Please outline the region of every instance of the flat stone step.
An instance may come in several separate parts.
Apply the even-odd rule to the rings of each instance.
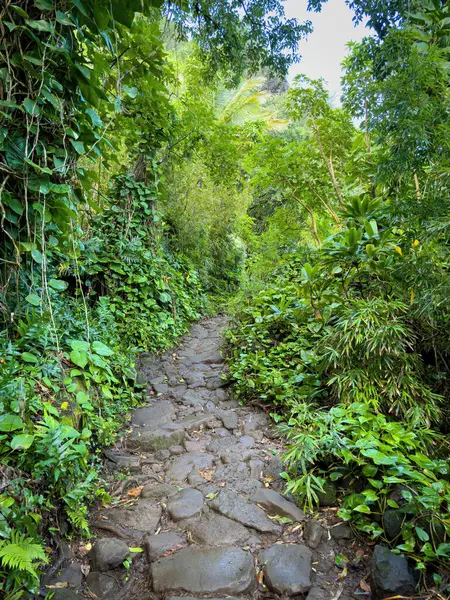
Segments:
[[[249,552],[236,548],[185,548],[168,557],[163,558],[151,565],[151,572],[154,591],[159,592],[181,591],[197,594],[242,594],[252,591],[255,586],[255,570],[252,556]]]
[[[231,490],[222,490],[217,497],[210,502],[210,507],[214,510],[230,518],[256,530],[262,533],[268,533],[281,534],[281,527],[269,519],[262,509],[252,503],[248,503],[239,495]]]
[[[222,515],[211,512],[197,519],[191,519],[184,524],[189,531],[194,541],[200,545],[211,546],[228,546],[245,544],[251,536],[250,531],[241,524]]]

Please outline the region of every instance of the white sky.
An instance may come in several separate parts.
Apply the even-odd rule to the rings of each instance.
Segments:
[[[341,63],[348,51],[346,44],[350,41],[359,41],[371,32],[362,23],[355,27],[352,19],[353,13],[346,5],[344,0],[329,0],[323,5],[320,13],[309,12],[306,10],[307,0],[285,0],[285,6],[286,16],[290,18],[295,17],[301,21],[308,19],[313,23],[314,30],[307,40],[300,43],[301,62],[292,66],[289,73],[289,80],[293,79],[296,74],[303,73],[311,78],[323,77],[328,84],[329,89],[334,99],[334,104],[339,104],[340,91]]]

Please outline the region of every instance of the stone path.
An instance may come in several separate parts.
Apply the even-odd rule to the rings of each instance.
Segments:
[[[332,526],[337,520],[332,509],[319,520],[307,518],[293,501],[282,496],[280,441],[262,411],[240,406],[229,396],[224,362],[220,352],[221,332],[226,325],[226,318],[213,318],[194,325],[178,350],[158,358],[148,355],[141,356],[138,367],[140,379],[149,386],[149,404],[133,412],[130,431],[121,448],[105,451],[106,469],[127,474],[116,482],[114,501],[93,515],[91,526],[97,537],[91,550],[84,540],[73,555],[74,559],[59,575],[58,582],[70,581],[70,586],[56,589],[55,600],[74,600],[79,597],[119,600],[123,598],[141,600],[196,600],[200,598],[306,598],[310,600],[349,600],[363,575],[358,559],[362,554],[345,523]],[[345,572],[335,564],[335,557],[344,551],[350,565]],[[142,548],[142,552],[130,552],[129,548]]]

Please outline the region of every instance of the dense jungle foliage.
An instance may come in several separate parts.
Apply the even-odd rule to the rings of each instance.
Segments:
[[[345,64],[343,108],[333,108],[323,81],[298,77],[291,87],[285,80],[289,66],[298,60],[298,42],[311,31],[311,24],[285,19],[282,0],[94,0],[5,0],[0,8],[0,596],[13,600],[28,597],[38,589],[40,572],[55,556],[61,535],[88,534],[88,504],[109,495],[99,473],[102,447],[113,444],[131,408],[143,401],[143,390],[136,382],[134,361],[139,351],[163,352],[201,315],[228,302],[234,318],[228,337],[230,370],[239,399],[266,405],[290,442],[285,458],[288,487],[307,507],[330,500],[340,505],[339,514],[371,539],[380,539],[413,558],[426,586],[442,592],[449,585],[444,572],[450,559],[449,392],[449,123],[450,17],[448,4],[438,0],[350,1],[356,21],[368,21],[375,34],[352,46]],[[309,10],[320,10],[322,0],[309,1]]]

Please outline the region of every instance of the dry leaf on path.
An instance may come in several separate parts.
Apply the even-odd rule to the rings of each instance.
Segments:
[[[139,497],[142,492],[144,486],[140,486],[129,490],[127,493],[128,496],[135,497]]]
[[[213,468],[209,469],[199,470],[199,473],[202,478],[208,481],[212,481],[215,473],[216,468]]]

